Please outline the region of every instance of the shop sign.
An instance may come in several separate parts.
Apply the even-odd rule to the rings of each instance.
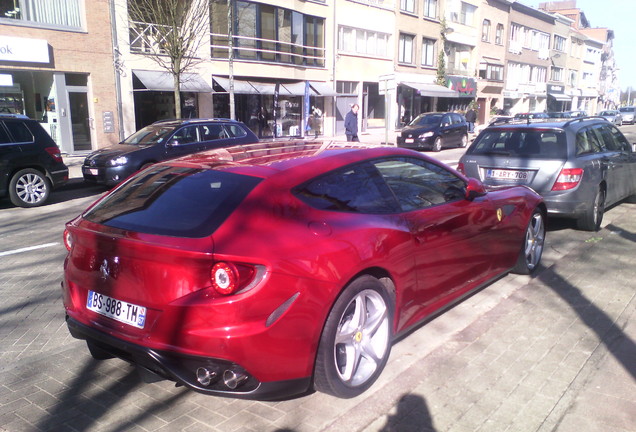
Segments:
[[[5,36],[0,36],[0,61],[15,62],[49,63],[49,49],[47,40],[22,38]]]
[[[548,84],[548,93],[553,94],[564,94],[565,90],[564,86],[558,85]]]
[[[475,97],[477,92],[477,88],[475,79],[471,78],[455,76],[451,76],[447,78],[447,87],[459,93],[459,97]]]

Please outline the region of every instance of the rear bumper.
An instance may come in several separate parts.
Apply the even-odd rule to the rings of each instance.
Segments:
[[[108,334],[83,324],[67,315],[66,322],[72,336],[78,339],[86,340],[92,354],[95,358],[102,359],[116,357],[126,361],[136,366],[145,381],[150,382],[165,379],[171,380],[197,391],[206,394],[246,399],[271,400],[287,398],[310,392],[311,377],[283,381],[267,382],[260,382],[246,371],[239,365],[223,359],[185,355],[174,352],[156,350],[119,339]],[[227,370],[231,373],[242,374],[246,377],[239,387],[232,389],[224,382],[224,375]],[[197,372],[201,367],[215,374],[208,386],[202,385],[197,379]]]

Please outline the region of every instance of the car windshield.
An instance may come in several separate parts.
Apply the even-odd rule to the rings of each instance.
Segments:
[[[615,112],[611,111],[604,111],[599,114],[602,116],[611,116],[615,115]]]
[[[122,143],[125,144],[143,146],[158,144],[164,142],[174,130],[174,127],[170,127],[154,125],[150,125],[141,129],[125,139]]]
[[[209,236],[223,222],[261,180],[260,178],[219,171],[157,165],[139,173],[107,196],[83,216],[88,220],[108,226],[141,233],[194,238]]]
[[[433,114],[435,115],[427,114],[421,114],[411,121],[410,126],[425,126],[429,125],[431,126],[435,125],[439,125],[442,118],[442,114]]]
[[[567,156],[566,137],[563,131],[556,130],[500,129],[483,131],[467,152],[468,154],[477,155],[499,155],[509,157],[517,157],[545,159],[565,159]]]

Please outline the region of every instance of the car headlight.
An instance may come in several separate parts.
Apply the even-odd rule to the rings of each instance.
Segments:
[[[128,161],[127,157],[125,156],[121,156],[114,159],[109,160],[108,165],[113,166],[120,166],[125,165]]]
[[[434,134],[434,132],[430,131],[428,132],[426,132],[420,135],[419,136],[420,139],[429,138],[427,137],[432,137]]]

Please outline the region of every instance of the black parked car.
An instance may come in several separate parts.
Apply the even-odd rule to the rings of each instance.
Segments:
[[[464,117],[460,114],[447,112],[436,112],[432,113],[423,113],[418,116],[402,129],[401,133],[397,138],[397,142],[398,146],[417,150],[430,149],[437,152],[446,147],[466,147],[468,140],[468,126]]]
[[[60,150],[54,141],[38,122],[22,115],[8,114],[0,114],[0,198],[8,196],[13,204],[20,207],[33,207],[42,205],[48,200],[51,189],[61,185],[68,181],[69,173],[68,167],[64,164]]]
[[[258,142],[257,136],[246,126],[240,122],[228,119],[181,119],[156,122],[139,130],[119,144],[98,150],[86,157],[82,167],[83,176],[85,180],[113,186],[135,172],[152,164],[161,161],[211,149]]]

